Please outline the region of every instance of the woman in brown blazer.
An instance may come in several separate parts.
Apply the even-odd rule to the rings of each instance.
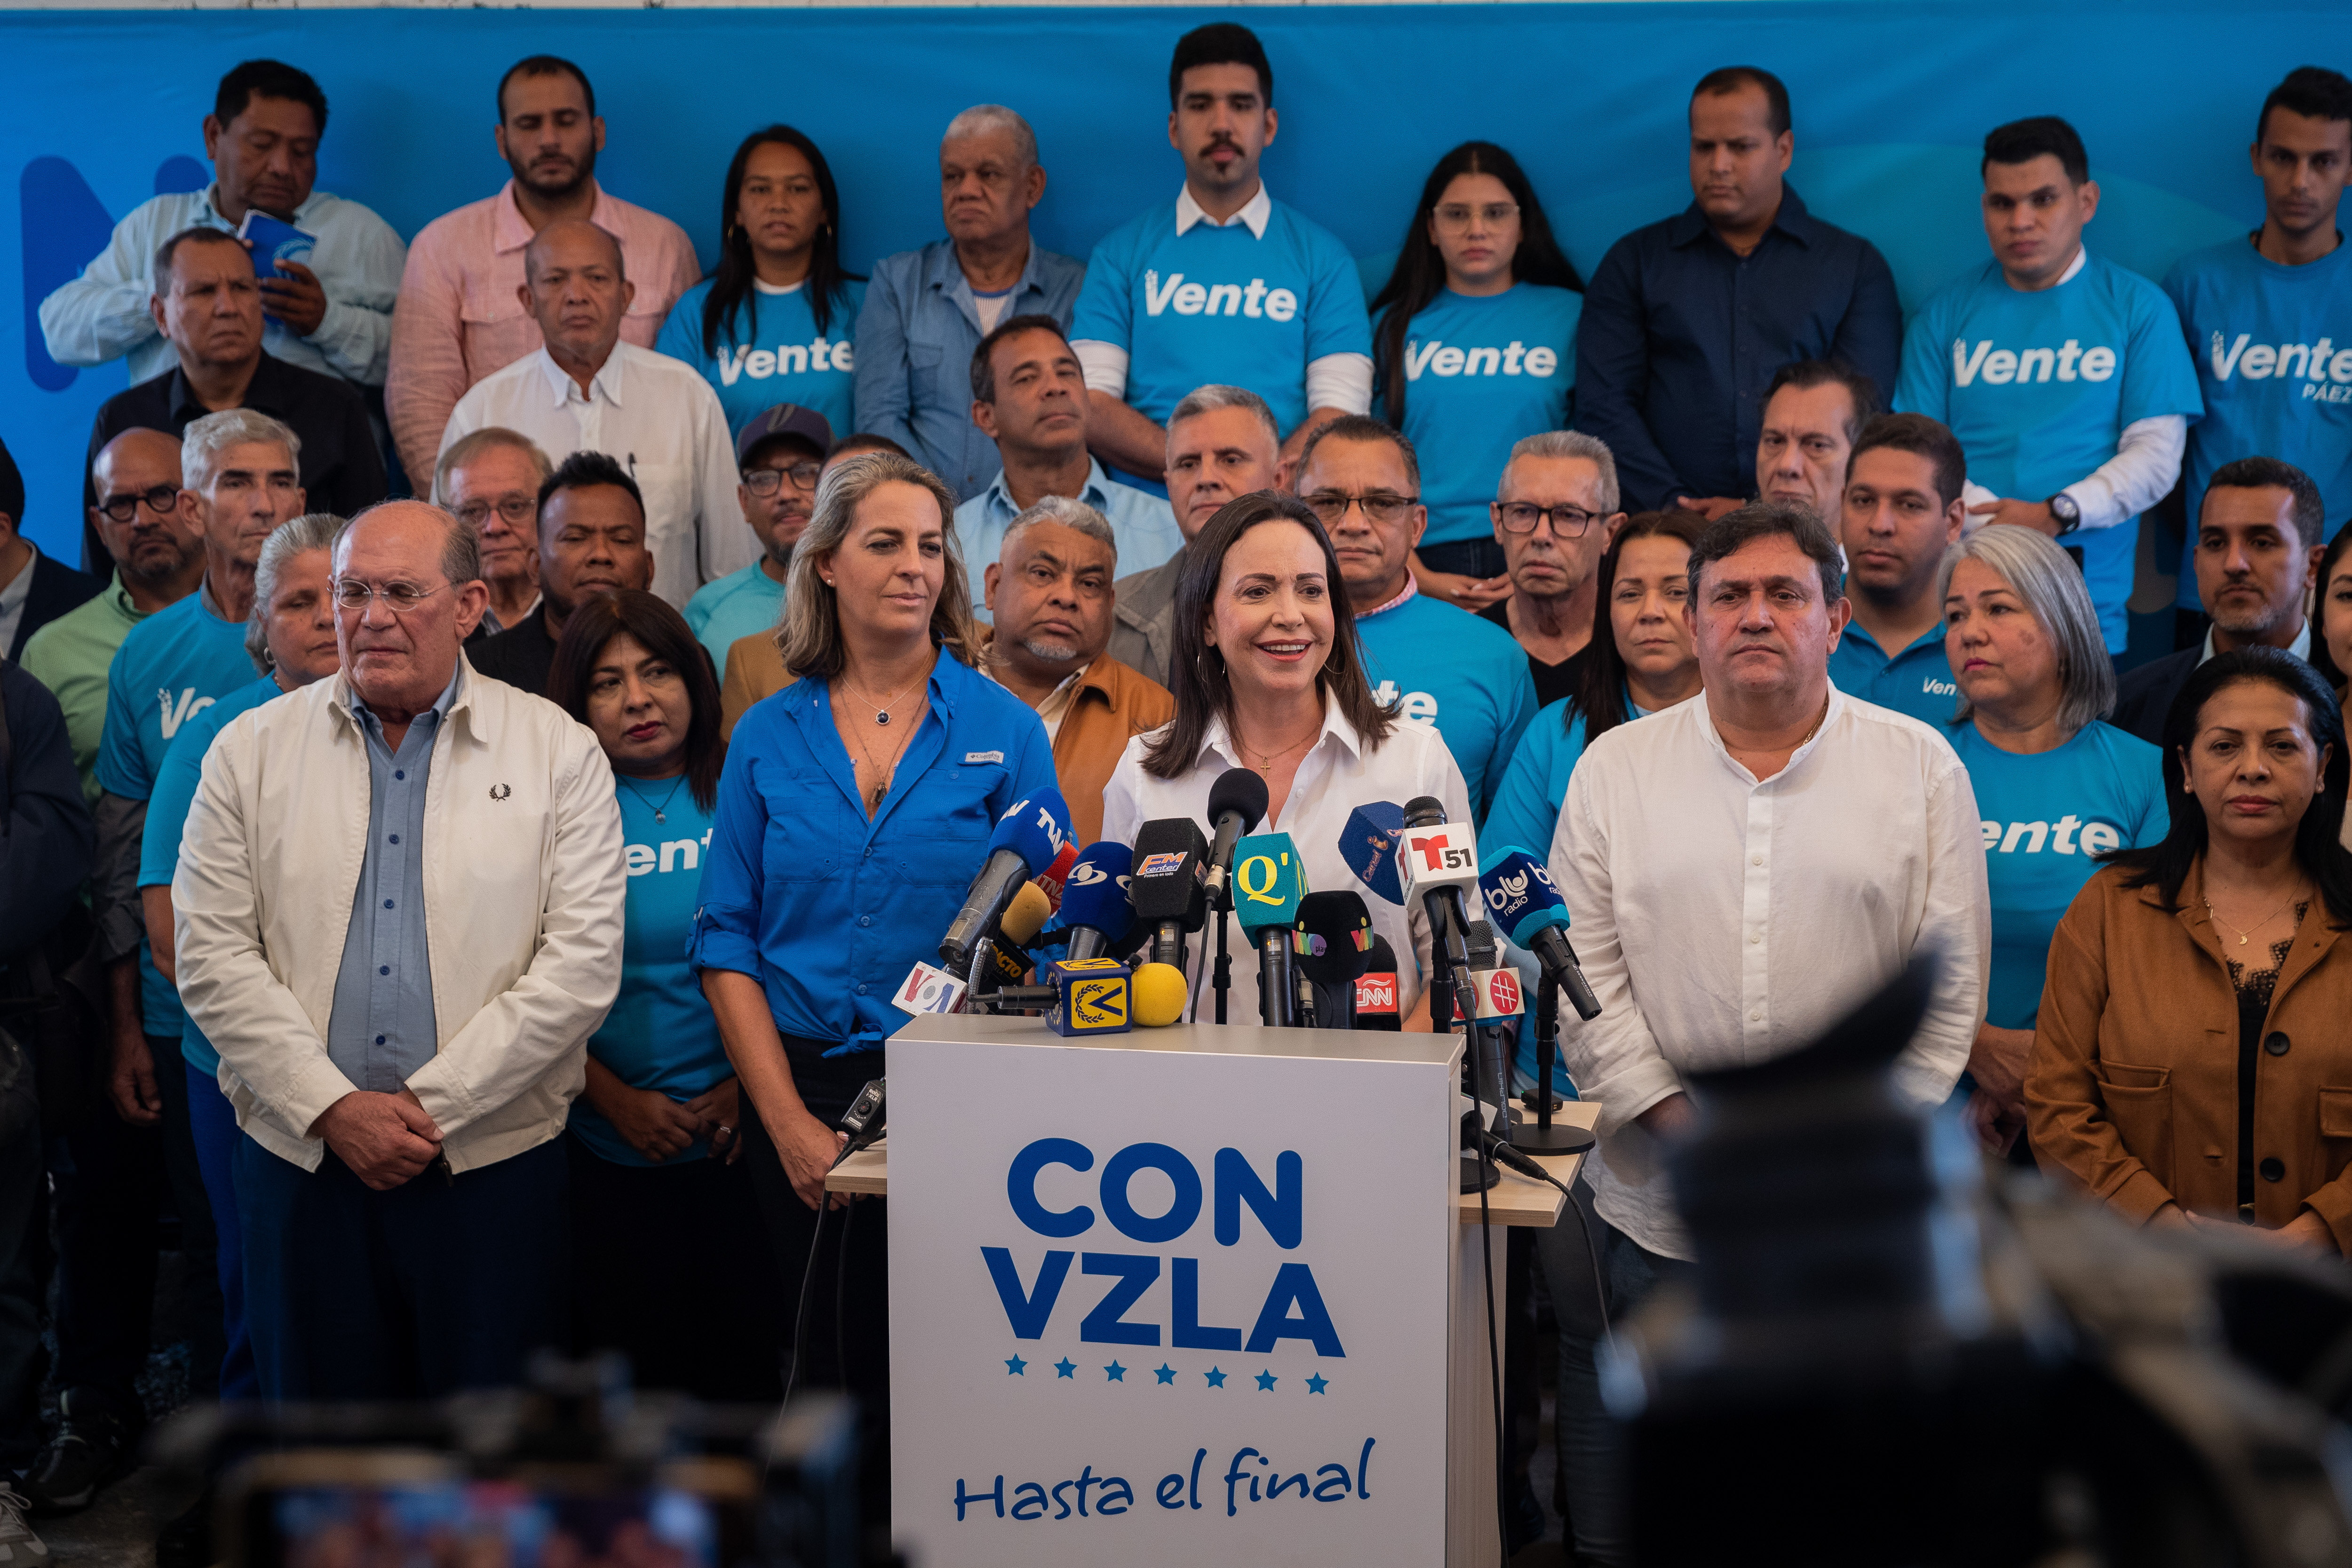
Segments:
[[[2117,851],[2084,887],[2056,930],[2026,1086],[2029,1133],[2044,1170],[2056,1168],[2133,1221],[2185,1227],[2239,1224],[2283,1244],[2352,1253],[2352,856],[2338,842],[2348,780],[2344,721],[2333,692],[2301,658],[2260,647],[2215,657],[2192,674],[2166,721],[2164,754],[2174,803],[2168,837],[2149,847]]]

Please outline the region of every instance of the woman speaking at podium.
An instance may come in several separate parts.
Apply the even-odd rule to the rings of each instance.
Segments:
[[[1262,491],[1239,497],[1217,511],[1188,548],[1176,591],[1169,684],[1178,705],[1172,722],[1130,741],[1105,791],[1104,837],[1131,845],[1141,824],[1168,817],[1204,821],[1211,787],[1228,768],[1247,767],[1265,778],[1270,804],[1255,832],[1290,834],[1309,890],[1365,892],[1374,926],[1400,956],[1398,1005],[1412,1028],[1427,1028],[1423,978],[1431,964],[1426,916],[1370,896],[1340,854],[1342,833],[1356,808],[1372,802],[1403,803],[1425,795],[1444,802],[1450,822],[1470,821],[1466,787],[1435,729],[1403,721],[1377,703],[1366,679],[1345,585],[1326,531],[1312,511],[1294,497]],[[1258,967],[1255,951],[1234,933],[1228,1019],[1255,1017]],[[1187,984],[1195,998],[1211,979],[1214,916],[1189,942]]]
[[[803,1294],[808,1301],[807,1357],[795,1386],[845,1384],[861,1398],[869,1507],[887,1497],[887,1230],[878,1199],[836,1217],[810,1272],[825,1178],[841,1141],[834,1126],[867,1080],[884,1076],[884,1039],[909,1020],[890,1001],[916,963],[931,960],[982,861],[996,819],[1026,795],[1055,784],[1050,747],[1032,709],[971,668],[976,645],[963,568],[953,549],[952,497],[937,478],[906,458],[879,452],[845,460],[824,478],[790,571],[777,643],[793,683],[744,712],[729,746],[688,950],[749,1105],[738,1136],[789,1299],[776,1304],[787,1337]]]

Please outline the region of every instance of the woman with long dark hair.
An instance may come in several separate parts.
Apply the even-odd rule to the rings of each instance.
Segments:
[[[1540,710],[1521,738],[1480,834],[1486,845],[1518,844],[1540,858],[1548,857],[1570,777],[1589,745],[1610,729],[1696,696],[1700,685],[1695,640],[1683,613],[1688,598],[1688,558],[1706,523],[1696,512],[1654,510],[1628,517],[1597,567],[1598,589],[1591,639],[1568,664],[1571,694]]]
[[[2301,658],[2259,646],[2221,655],[2196,668],[2175,700],[2164,727],[2164,772],[2172,803],[2168,833],[2151,847],[2115,850],[2074,901],[2053,937],[2024,1095],[2035,1156],[2133,1223],[2186,1227],[2231,1226],[2251,1237],[2336,1256],[2352,1237],[2352,1110],[2340,1086],[2352,1082],[2352,1044],[2342,1026],[2352,1003],[2352,854],[2338,842],[2348,780],[2346,733],[2335,694]]]
[[[1218,510],[1187,547],[1175,596],[1170,682],[1178,707],[1172,722],[1130,740],[1104,792],[1103,837],[1131,846],[1142,823],[1173,816],[1205,822],[1210,788],[1227,769],[1249,768],[1265,778],[1269,804],[1258,832],[1290,834],[1308,889],[1344,889],[1358,883],[1340,850],[1341,835],[1354,808],[1370,802],[1438,798],[1453,822],[1471,821],[1466,785],[1434,727],[1401,721],[1372,696],[1337,557],[1316,514],[1294,497],[1263,490],[1240,497]],[[1373,925],[1399,955],[1399,1010],[1413,1015],[1429,969],[1430,934],[1423,912],[1370,899]],[[1231,983],[1239,1017],[1249,1016],[1258,984],[1256,954],[1244,942],[1234,950]],[[1209,972],[1202,943],[1192,942],[1188,985],[1197,997]]]
[[[1387,424],[1406,433],[1429,465],[1423,491],[1430,520],[1412,570],[1422,590],[1475,613],[1510,595],[1504,554],[1490,523],[1488,505],[1515,441],[1537,431],[1567,427],[1570,418],[1575,334],[1583,281],[1559,248],[1530,182],[1508,153],[1492,142],[1470,141],[1442,157],[1425,183],[1391,278],[1374,300],[1376,387]]]
[[[773,124],[748,135],[730,160],[722,190],[720,258],[713,275],[685,293],[672,308],[655,347],[698,368],[717,391],[735,436],[760,412],[779,404],[796,404],[823,415],[836,436],[854,430],[854,331],[866,280],[844,271],[839,247],[840,209],[837,188],[824,156],[811,139],[792,126]]]
[[[574,1330],[579,1350],[621,1349],[641,1386],[686,1390],[706,1398],[749,1401],[778,1397],[773,1278],[763,1249],[743,1244],[759,1227],[748,1172],[734,1167],[742,1117],[740,1086],[685,948],[701,887],[700,851],[712,825],[723,760],[717,682],[681,615],[650,592],[587,598],[568,618],[550,670],[548,698],[595,733],[611,764],[622,820],[627,878],[621,989],[611,1011],[587,1045],[585,1089],[572,1106],[567,1135],[573,1218]]]

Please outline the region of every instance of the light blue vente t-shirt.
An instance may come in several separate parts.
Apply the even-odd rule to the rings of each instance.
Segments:
[[[656,351],[697,367],[718,394],[733,438],[759,414],[775,405],[792,403],[824,415],[837,439],[854,431],[854,331],[866,289],[864,280],[850,280],[835,295],[826,331],[818,331],[803,284],[776,293],[761,287],[739,304],[730,331],[722,327],[717,355],[704,353],[702,306],[716,280],[708,279],[684,293],[671,308],[655,345]]]
[[[1283,203],[1272,202],[1262,239],[1238,218],[1223,227],[1203,219],[1177,235],[1175,202],[1171,199],[1108,234],[1093,252],[1074,312],[1069,338],[1109,343],[1129,352],[1125,402],[1163,426],[1175,405],[1196,387],[1213,383],[1241,385],[1265,399],[1286,435],[1306,416],[1305,375],[1307,363],[1328,354],[1371,353],[1362,287],[1345,245]]]
[[[587,1047],[591,1055],[633,1089],[658,1090],[682,1105],[732,1074],[714,1019],[687,952],[715,814],[698,807],[685,779],[647,781],[615,777],[627,868],[623,970],[618,997]],[[572,1101],[569,1128],[600,1157],[617,1163],[640,1166],[650,1164],[584,1097]],[[708,1155],[707,1141],[698,1141],[691,1149],[663,1163],[672,1164]]]
[[[110,668],[107,713],[95,770],[101,790],[130,801],[150,802],[171,742],[188,721],[254,679],[254,665],[244,646],[245,624],[215,614],[208,587],[143,619],[127,634]],[[181,1037],[185,1018],[173,986],[156,970],[143,932],[139,949],[143,1032],[170,1038]]]
[[[1497,296],[1472,297],[1444,290],[1412,319],[1404,347],[1404,430],[1421,458],[1423,500],[1430,513],[1425,544],[1492,538],[1489,506],[1513,445],[1523,437],[1568,426],[1574,370],[1574,338],[1582,296],[1565,289],[1521,282]]]
[[[723,679],[729,649],[740,637],[772,629],[781,617],[784,585],[763,571],[764,552],[761,559],[730,574],[706,584],[690,597],[683,612],[690,630],[710,654],[716,671]]]
[[[2206,413],[2189,430],[2183,494],[2192,525],[2214,470],[2230,460],[2257,455],[2281,458],[2305,471],[2321,489],[2329,532],[2352,519],[2352,247],[2342,244],[2324,258],[2303,266],[2286,266],[2263,258],[2246,237],[2190,254],[2177,264],[2163,286],[2175,305],[2198,377]],[[2199,607],[2194,565],[2195,527],[2187,530],[2177,604]]]
[[[2169,816],[2159,749],[2106,723],[2094,721],[2055,751],[2029,754],[2009,753],[1985,740],[1971,721],[1943,730],[1967,768],[1979,810],[1990,894],[1992,943],[1987,1022],[1999,1028],[2027,1029],[2035,1026],[2054,929],[2100,863],[2091,858],[2101,851],[2154,844],[2168,831]]]
[[[1970,479],[2004,498],[2037,502],[2089,476],[2115,456],[2123,428],[2141,419],[2176,415],[2195,418],[2203,407],[2172,304],[2154,283],[2092,254],[2074,278],[2049,289],[2025,293],[2009,286],[1997,261],[1989,261],[1928,300],[1906,330],[1895,407],[1933,416],[1949,426],[1964,448]],[[2111,654],[2126,648],[2139,519],[2134,517],[2112,528],[2082,530],[2060,541],[2082,554],[2083,570]]]
[[[200,781],[203,760],[214,739],[231,720],[283,694],[273,676],[267,676],[221,698],[182,725],[172,740],[153,784],[143,830],[137,886],[170,886],[174,875],[186,822]],[[191,1018],[186,1019],[181,1032],[181,1054],[188,1063],[209,1075],[216,1074],[220,1057]]]
[[[1475,813],[1481,819],[1538,705],[1526,655],[1510,634],[1490,622],[1435,599],[1417,594],[1393,608],[1357,618],[1355,624],[1375,699],[1382,704],[1398,703],[1402,719],[1435,727],[1457,763]]]

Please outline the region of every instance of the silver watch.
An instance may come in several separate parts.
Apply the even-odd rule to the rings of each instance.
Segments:
[[[2057,534],[2062,537],[2077,530],[2081,524],[2081,512],[2078,503],[2069,495],[2062,490],[2049,499],[2045,504],[2059,526]]]

